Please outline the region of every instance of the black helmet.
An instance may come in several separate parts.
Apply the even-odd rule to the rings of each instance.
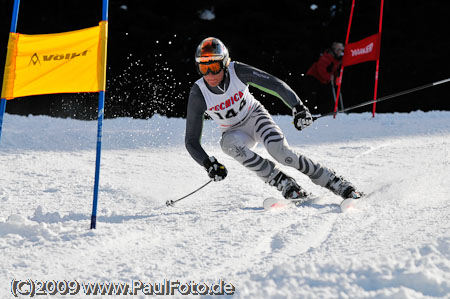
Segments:
[[[225,46],[219,39],[212,37],[208,37],[202,41],[196,49],[195,59],[197,70],[201,76],[206,75],[211,72],[211,73],[216,74],[229,65],[230,61],[228,49]]]

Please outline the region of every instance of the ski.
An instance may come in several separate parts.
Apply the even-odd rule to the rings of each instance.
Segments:
[[[302,206],[316,203],[319,199],[318,197],[311,195],[307,197],[299,199],[293,199],[295,200],[290,199],[270,197],[265,199],[263,202],[263,207],[265,211],[276,210],[285,208],[291,206]],[[342,200],[339,206],[341,212],[343,213],[349,210],[356,208],[361,199],[364,195],[362,192],[358,198],[349,198]]]
[[[348,198],[346,199],[344,199],[340,204],[341,213],[342,212],[346,212],[346,211],[355,207],[356,202],[354,202],[358,199]]]
[[[362,197],[366,194],[363,193],[359,193],[357,198],[354,198],[352,197],[344,199],[340,204],[340,206],[341,212],[345,212],[349,210],[350,209],[354,209],[360,201],[361,197]]]
[[[289,205],[291,205],[294,203],[293,202],[284,198],[280,198],[270,197],[264,200],[263,203],[264,210],[266,211],[274,209],[278,209],[283,208]]]
[[[293,199],[278,198],[272,197],[266,198],[263,202],[263,207],[265,211],[274,210],[284,208],[290,206],[297,206],[309,204],[313,203],[313,202],[318,200],[318,198],[314,196],[311,195],[305,198]]]

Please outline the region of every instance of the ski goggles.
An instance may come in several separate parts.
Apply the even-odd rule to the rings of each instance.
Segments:
[[[223,68],[223,63],[220,61],[210,61],[212,62],[201,63],[197,63],[197,71],[198,71],[200,75],[205,76],[209,74],[210,73],[214,75],[218,74]]]

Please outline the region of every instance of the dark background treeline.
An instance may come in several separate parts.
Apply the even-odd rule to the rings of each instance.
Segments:
[[[193,59],[196,46],[204,37],[213,36],[220,38],[228,47],[233,60],[241,61],[269,72],[285,81],[301,96],[300,82],[307,69],[333,41],[345,41],[351,5],[351,0],[296,1],[282,0],[267,3],[254,0],[204,0],[192,1],[170,0],[111,0],[109,8],[109,24],[107,90],[104,116],[146,118],[156,113],[173,117],[184,116],[190,87],[198,77]],[[450,49],[450,1],[397,1],[385,0],[378,96],[380,97],[450,77],[449,53]],[[101,18],[101,0],[21,0],[17,32],[29,34],[63,32],[97,25]],[[20,98],[8,101],[6,112],[14,114],[38,114],[85,119],[96,119],[97,94],[59,94]],[[377,104],[377,112],[406,112],[418,110],[450,110],[450,83]],[[372,99],[374,83],[375,61],[345,68],[342,89],[345,107]],[[380,0],[356,0],[350,43],[378,32]],[[0,0],[0,67],[3,71],[12,12],[13,0]],[[287,114],[291,112],[277,98],[251,90],[273,114]],[[202,18],[201,13],[215,14],[212,20]],[[356,112],[371,111],[371,106],[356,109]]]

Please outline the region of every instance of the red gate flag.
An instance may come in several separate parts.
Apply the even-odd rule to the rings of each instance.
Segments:
[[[360,63],[379,59],[380,51],[380,33],[378,33],[373,35],[356,42],[352,43],[348,43],[345,47],[343,61],[342,65],[345,67],[346,66],[352,65]]]
[[[373,117],[375,116],[375,111],[377,94],[379,70],[380,54],[381,40],[382,24],[384,0],[381,0],[380,11],[379,28],[378,33],[353,43],[348,43],[354,8],[355,4],[355,0],[353,0],[352,3],[345,45],[345,49],[339,80],[338,88],[335,102],[334,117],[336,117],[336,115],[341,86],[344,67],[368,61],[376,61],[375,82],[374,92]]]

